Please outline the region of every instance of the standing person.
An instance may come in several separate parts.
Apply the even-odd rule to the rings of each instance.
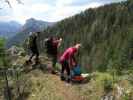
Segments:
[[[37,33],[33,32],[35,33],[31,32],[29,33],[28,44],[29,49],[31,52],[31,56],[30,56],[28,61],[26,62],[28,63],[32,63],[32,59],[35,55],[35,65],[39,63],[39,53],[38,49],[37,40],[38,37],[40,32],[35,32]]]
[[[49,58],[51,58],[52,63],[52,67],[53,67],[51,71],[52,74],[56,74],[55,69],[55,68],[57,61],[58,49],[61,44],[62,40],[62,38],[57,39],[56,37],[52,37],[48,38],[45,42],[46,48],[46,52]]]
[[[67,82],[69,83],[71,79],[70,71],[75,65],[76,67],[77,61],[76,63],[75,55],[78,51],[81,45],[82,44],[76,44],[76,45],[65,50],[65,51],[61,57],[60,58],[60,62],[62,66],[61,73],[61,78],[60,76],[61,80],[65,80],[64,73],[65,69],[67,73]]]

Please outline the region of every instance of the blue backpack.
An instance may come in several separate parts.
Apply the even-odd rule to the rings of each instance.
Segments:
[[[81,74],[81,67],[79,65],[75,66],[72,70],[72,76],[80,76]]]

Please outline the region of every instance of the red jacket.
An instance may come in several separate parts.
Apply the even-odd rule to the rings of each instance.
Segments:
[[[60,62],[63,63],[61,62],[70,60],[71,62],[70,61],[71,65],[74,60],[75,64],[76,62],[74,58],[74,55],[77,51],[77,49],[73,47],[71,47],[67,49],[60,58]]]

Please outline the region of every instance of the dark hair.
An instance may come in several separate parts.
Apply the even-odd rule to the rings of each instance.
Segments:
[[[49,39],[51,41],[53,41],[53,36],[50,36]]]
[[[41,32],[35,32],[39,35]]]

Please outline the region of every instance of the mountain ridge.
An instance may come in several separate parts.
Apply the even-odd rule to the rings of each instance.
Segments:
[[[1,20],[0,25],[0,37],[9,38],[13,37],[20,29],[22,26],[22,25],[15,21],[3,22]]]
[[[54,22],[48,22],[40,20],[37,20],[33,18],[29,18],[31,19],[26,20],[26,22],[22,27],[18,33],[13,37],[8,40],[6,45],[8,48],[12,46],[13,45],[18,45],[24,42],[24,41],[28,36],[29,32],[38,32],[39,31],[40,32],[53,25],[54,25]]]

